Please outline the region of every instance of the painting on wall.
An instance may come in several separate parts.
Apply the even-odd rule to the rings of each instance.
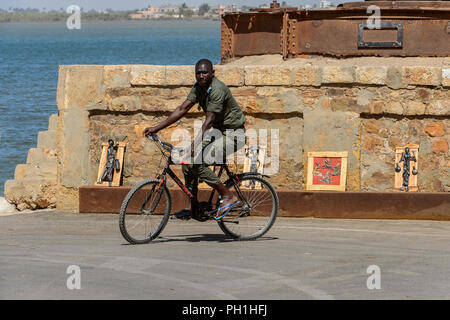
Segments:
[[[308,160],[307,183],[306,190],[326,190],[345,191],[347,166],[348,152],[344,151],[345,152],[308,152]]]

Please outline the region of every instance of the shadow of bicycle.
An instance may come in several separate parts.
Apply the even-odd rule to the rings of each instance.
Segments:
[[[161,236],[154,240],[148,244],[155,243],[180,242],[212,242],[221,243],[242,242],[255,242],[273,240],[277,240],[277,237],[272,237],[264,236],[254,240],[246,241],[239,241],[229,237],[223,234],[185,234],[187,235],[165,236]],[[127,242],[123,245],[129,245]]]

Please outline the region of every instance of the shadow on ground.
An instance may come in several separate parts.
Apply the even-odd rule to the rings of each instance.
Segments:
[[[179,242],[209,242],[226,243],[233,242],[237,241],[223,234],[187,234],[189,235],[166,236],[162,236],[150,242],[153,243]],[[261,237],[252,241],[260,241],[277,240],[277,237]],[[124,245],[131,245],[128,243],[124,243]]]

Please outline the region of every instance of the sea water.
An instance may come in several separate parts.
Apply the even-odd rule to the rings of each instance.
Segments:
[[[17,164],[26,163],[27,151],[37,146],[37,132],[48,130],[48,116],[57,113],[56,100],[58,65],[93,64],[105,65],[128,64],[176,65],[191,65],[201,58],[208,58],[215,64],[220,61],[220,21],[205,20],[199,21],[172,20],[166,21],[84,22],[81,19],[81,29],[68,30],[65,22],[39,23],[0,23],[0,197],[3,196],[5,181],[14,177],[14,171]]]

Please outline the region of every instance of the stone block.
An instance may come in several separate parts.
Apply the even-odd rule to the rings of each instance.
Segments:
[[[79,189],[77,188],[69,188],[59,185],[58,185],[57,189],[56,204],[56,208],[59,210],[73,210],[78,211],[79,207]]]
[[[45,162],[52,162],[56,163],[57,161],[57,154],[55,149],[30,148],[28,152],[26,164],[37,164]]]
[[[127,65],[104,65],[104,84],[105,88],[116,88],[129,87],[131,86],[130,81],[131,66]]]
[[[449,148],[447,140],[443,139],[439,139],[441,140],[437,140],[433,141],[432,146],[432,152],[437,153],[441,153],[448,154]]]
[[[444,126],[442,122],[434,122],[429,124],[424,127],[424,131],[431,137],[440,137],[444,135],[445,133],[445,131]]]
[[[419,101],[408,101],[406,104],[406,115],[423,115],[425,114],[426,106],[425,104]]]
[[[46,149],[56,149],[57,147],[57,140],[56,142],[57,135],[57,131],[55,130],[49,130],[47,131],[42,131],[38,133],[37,146],[37,148]]]
[[[20,164],[16,166],[14,177],[15,180],[18,180],[26,178],[35,178],[56,179],[57,173],[57,161],[49,161],[36,164]]]
[[[58,124],[58,114],[52,114],[49,118],[48,130],[57,130]]]
[[[291,67],[271,66],[245,66],[245,85],[250,86],[257,86],[272,85],[276,86],[289,85],[291,84]]]
[[[407,66],[403,68],[403,78],[402,80],[404,84],[413,85],[435,86],[439,86],[441,84],[442,72],[441,68],[437,67],[419,66]]]
[[[356,82],[363,84],[369,84],[382,85],[386,84],[387,74],[388,67],[382,66],[379,67],[375,66],[357,66],[356,69]]]
[[[317,66],[309,65],[295,67],[293,71],[293,85],[300,86],[320,86],[322,78],[322,68]]]
[[[426,114],[430,115],[449,116],[450,114],[450,98],[447,100],[433,100],[426,108]]]
[[[133,96],[123,96],[115,97],[109,100],[107,104],[107,110],[114,111],[128,112],[133,111],[142,110],[142,96],[141,96],[137,94]]]
[[[371,100],[374,99],[375,95],[374,93],[370,91],[365,89],[361,89],[357,94],[357,104],[361,106],[367,106],[369,105]]]
[[[368,106],[368,112],[372,114],[379,114],[383,113],[383,111],[385,103],[383,100],[379,100],[373,99],[375,100],[371,100]]]
[[[294,88],[266,87],[259,87],[255,90],[250,90],[253,94],[246,97],[245,102],[242,106],[247,113],[278,113],[282,114],[296,112],[301,112],[303,108],[302,97],[301,93],[298,89]]]
[[[400,102],[396,101],[392,101],[390,102],[386,102],[383,106],[383,113],[388,114],[402,115],[405,113],[404,110],[403,106]]]
[[[89,112],[77,109],[67,109],[60,113],[63,131],[60,134],[60,147],[58,150],[58,157],[60,177],[60,183],[64,186],[71,188],[77,188],[88,183],[89,165],[89,152],[90,144],[89,121]]]
[[[388,87],[396,90],[405,87],[405,85],[402,80],[403,80],[402,73],[402,68],[400,67],[392,67],[392,66],[387,68],[386,80],[386,84]]]
[[[193,86],[195,82],[195,67],[190,65],[188,66],[166,66],[166,79],[165,84],[169,86]]]
[[[33,209],[31,210],[46,208],[54,208],[56,205],[56,179],[34,179],[11,180],[7,180],[5,184],[5,198],[8,202],[16,205],[18,210]]]
[[[220,65],[216,65],[218,66],[214,66],[215,71],[215,75],[219,80],[223,82],[228,86],[243,86],[244,84],[245,77],[244,73],[244,69],[241,67],[230,66]]]
[[[348,83],[355,83],[355,67],[347,67],[339,66],[333,65],[335,66],[324,66],[322,76],[322,83],[325,84]]]
[[[59,71],[57,95],[57,105],[59,110],[70,108],[84,108],[99,104],[103,101],[104,92],[103,75],[103,66],[89,65],[81,65],[77,66],[60,66]]]
[[[137,86],[161,86],[165,85],[166,68],[165,66],[149,65],[132,65],[130,73],[130,84]]]
[[[445,87],[450,87],[450,68],[442,68],[442,86]]]

